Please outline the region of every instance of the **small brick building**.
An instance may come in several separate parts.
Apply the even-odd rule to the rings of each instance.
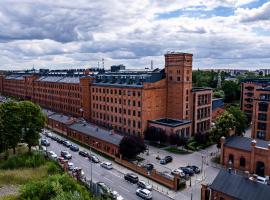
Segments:
[[[270,186],[260,183],[255,180],[250,180],[248,175],[244,176],[238,175],[233,173],[229,171],[221,170],[214,180],[211,185],[202,185],[201,192],[201,200],[269,200],[270,194]]]
[[[231,167],[238,170],[247,171],[252,174],[256,174],[260,176],[270,176],[270,146],[269,142],[263,140],[257,139],[255,140],[251,138],[236,136],[232,136],[225,139],[223,136],[221,139],[221,148],[220,163],[225,166]]]

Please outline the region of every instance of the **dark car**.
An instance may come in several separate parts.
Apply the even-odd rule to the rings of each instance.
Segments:
[[[190,166],[189,165],[185,167],[192,169],[194,172],[194,173],[199,174],[200,172],[200,168],[194,165]]]
[[[127,173],[126,175],[125,173],[124,179],[134,184],[138,183],[139,179],[138,176],[132,173]]]
[[[147,164],[143,166],[149,171],[152,171],[154,169],[154,165],[150,163]]]
[[[79,147],[75,145],[72,144],[69,148],[71,149],[69,150],[76,151],[74,152],[79,151]]]
[[[170,156],[165,156],[164,158],[160,160],[160,164],[165,164],[169,163],[173,161],[173,158]]]
[[[44,146],[50,146],[50,144],[48,140],[44,139],[41,140],[41,145]]]
[[[97,156],[93,155],[89,155],[88,157],[90,161],[94,162],[95,163],[99,163],[100,161]]]
[[[186,175],[193,176],[194,175],[194,171],[190,168],[186,167],[182,167],[178,168],[181,169]]]
[[[64,140],[60,139],[62,138],[57,138],[56,141],[57,142],[61,144],[63,144]]]
[[[61,156],[64,158],[68,160],[72,159],[72,155],[67,151],[61,151]]]
[[[79,151],[79,155],[83,156],[84,157],[88,157],[89,156],[88,152],[84,151]]]

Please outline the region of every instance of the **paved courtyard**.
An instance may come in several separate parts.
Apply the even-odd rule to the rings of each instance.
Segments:
[[[161,148],[157,148],[149,145],[149,155],[146,153],[139,155],[145,159],[144,162],[148,162],[154,164],[157,170],[163,172],[165,171],[170,172],[173,170],[182,166],[191,165],[195,165],[203,169],[201,174],[192,176],[191,181],[187,181],[187,187],[183,190],[174,194],[174,199],[179,199],[183,200],[187,199],[191,199],[191,195],[193,200],[200,200],[200,189],[202,183],[211,183],[214,179],[218,173],[220,167],[214,163],[211,162],[211,159],[218,151],[215,144],[206,149],[188,154],[179,154],[171,153]],[[161,159],[162,157],[169,155],[173,157],[173,162],[166,165],[161,165],[156,158],[158,155]],[[191,188],[190,186],[191,183]]]

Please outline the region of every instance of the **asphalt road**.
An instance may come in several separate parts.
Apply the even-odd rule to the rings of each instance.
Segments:
[[[136,200],[141,199],[135,194],[137,187],[136,183],[135,185],[134,185],[124,180],[124,174],[119,171],[116,169],[108,170],[104,168],[103,168],[98,164],[93,163],[92,166],[92,177],[94,182],[96,182],[100,181],[105,183],[113,190],[117,191],[124,199],[129,200]],[[63,145],[58,143],[52,139],[48,138],[50,145],[50,146],[46,149],[54,151],[59,157],[61,151],[63,150],[67,150],[71,153],[72,157],[71,161],[70,162],[74,163],[75,167],[81,167],[85,174],[88,179],[90,180],[91,176],[91,164],[89,160],[79,155],[78,152],[74,152],[72,151],[68,148]],[[153,199],[156,200],[170,200],[170,198],[161,193],[154,190],[152,191],[153,195]],[[89,154],[89,150],[79,146],[80,150],[86,150]],[[102,157],[98,155],[99,159],[102,161],[107,161]],[[46,136],[41,136],[44,137]]]

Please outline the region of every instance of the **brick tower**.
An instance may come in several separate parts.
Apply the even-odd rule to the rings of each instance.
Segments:
[[[165,54],[165,68],[167,83],[167,118],[184,119],[191,119],[192,113],[192,96],[191,92],[192,88],[192,59],[193,55],[191,54],[175,52],[172,52]]]

